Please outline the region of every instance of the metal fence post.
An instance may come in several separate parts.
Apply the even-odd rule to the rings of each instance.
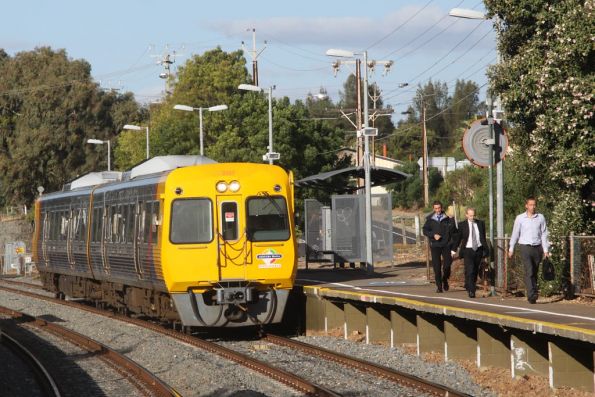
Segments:
[[[508,236],[506,233],[504,236],[504,247],[503,260],[504,258],[503,265],[503,290],[505,293],[508,292],[508,259],[509,241]]]
[[[576,275],[575,270],[575,255],[574,236],[574,232],[570,232],[569,239],[569,243],[570,247],[569,251],[570,271],[570,282],[571,286],[570,290],[572,291],[573,296],[577,291],[578,281],[575,276]]]

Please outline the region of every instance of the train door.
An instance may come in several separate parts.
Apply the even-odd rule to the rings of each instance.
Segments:
[[[245,271],[248,258],[248,250],[244,222],[242,222],[241,195],[217,196],[217,217],[220,275],[221,279],[246,279]]]

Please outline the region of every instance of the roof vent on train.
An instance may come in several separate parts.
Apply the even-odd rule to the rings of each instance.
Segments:
[[[64,185],[63,191],[78,189],[79,188],[97,185],[116,181],[120,181],[122,177],[122,173],[117,171],[102,171],[100,172],[91,172],[80,177]]]
[[[134,167],[130,171],[130,179],[134,179],[135,177],[169,171],[177,168],[196,165],[217,163],[215,161],[205,156],[195,155],[169,155],[167,156],[159,156],[149,159]]]

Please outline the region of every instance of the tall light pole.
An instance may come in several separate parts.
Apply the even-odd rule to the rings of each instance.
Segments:
[[[501,242],[504,237],[504,226],[503,167],[503,161],[501,158],[496,165],[496,225],[498,242]],[[495,141],[494,126],[494,121],[491,97],[487,100],[489,108],[488,119],[490,131],[489,172],[490,202],[490,238],[493,248],[495,249],[493,230],[493,207],[492,166],[494,158]],[[487,19],[485,14],[479,11],[460,8],[454,8],[449,11],[450,16],[469,19],[483,20]],[[504,286],[504,280],[502,254],[498,253],[497,257],[497,282],[498,286]],[[495,112],[503,113],[500,108],[500,98],[496,99],[498,108]],[[500,61],[500,56],[498,52],[498,64]]]
[[[110,140],[89,139],[88,139],[86,143],[92,144],[96,144],[101,145],[107,143],[108,152],[107,155],[107,163],[108,171],[111,171],[111,159],[110,161],[111,155],[111,151]]]
[[[144,128],[146,131],[146,159],[150,159],[149,144],[149,127],[147,126],[143,127],[135,125],[125,124],[127,125],[124,125],[123,129],[128,130],[140,131]]]
[[[200,153],[202,157],[204,155],[203,132],[203,110],[207,110],[210,112],[226,110],[229,108],[225,104],[221,105],[212,106],[207,108],[199,107],[198,108],[186,105],[176,104],[174,107],[175,110],[178,110],[191,112],[198,111],[199,115],[199,131]]]
[[[263,160],[269,160],[269,164],[273,164],[273,160],[280,160],[280,154],[273,151],[273,135],[272,112],[272,92],[275,86],[270,86],[268,90],[268,113],[269,135],[269,144],[267,153],[263,156]],[[238,89],[242,90],[258,92],[262,92],[264,90],[260,87],[255,85],[247,84],[239,84]]]
[[[368,87],[368,57],[367,50],[359,53],[338,49],[330,49],[326,51],[326,55],[336,57],[353,58],[357,55],[363,56],[364,70],[364,81],[363,90],[364,104],[363,127],[358,124],[358,134],[364,134],[364,156],[363,160],[364,170],[365,196],[365,237],[366,259],[366,272],[370,274],[374,272],[372,245],[372,222],[371,199],[371,178],[370,167],[369,136],[377,136],[377,129],[369,127]]]

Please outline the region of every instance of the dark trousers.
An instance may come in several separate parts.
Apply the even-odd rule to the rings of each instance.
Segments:
[[[482,257],[483,250],[480,248],[475,251],[471,248],[464,248],[463,256],[464,262],[465,284],[465,288],[467,291],[475,293],[479,266],[480,266]]]
[[[538,293],[537,286],[537,274],[538,266],[543,257],[543,250],[541,246],[520,245],[520,253],[522,262],[524,266],[524,279],[527,292],[527,298],[537,298]]]
[[[431,250],[432,264],[434,272],[436,285],[438,288],[442,288],[442,282],[447,281],[450,276],[452,259],[450,247],[431,247],[430,250]]]

